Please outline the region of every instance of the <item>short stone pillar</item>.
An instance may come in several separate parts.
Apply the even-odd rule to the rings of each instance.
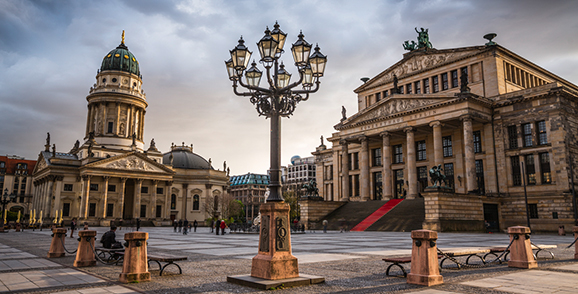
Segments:
[[[15,230],[16,232],[20,232],[21,230],[21,224],[20,223],[16,223]]]
[[[443,284],[443,277],[439,274],[438,259],[438,254],[436,245],[437,237],[437,232],[429,230],[415,230],[411,232],[412,242],[412,250],[411,271],[407,276],[407,283],[428,286]]]
[[[83,267],[92,266],[96,265],[96,261],[93,249],[94,247],[95,239],[97,232],[93,230],[83,230],[78,232],[79,238],[80,240],[77,251],[76,258],[73,265],[75,267]]]
[[[574,249],[575,247],[574,255],[574,259],[578,259],[578,244],[574,243]],[[578,239],[578,227],[574,227],[573,229],[572,227],[572,231],[574,234],[574,239],[575,241],[577,237]]]
[[[520,226],[508,227],[508,233],[510,236],[510,241],[514,240],[513,241],[510,248],[510,259],[508,262],[508,267],[523,268],[528,269],[537,267],[537,263],[534,258],[531,246],[530,235],[531,231],[529,227]]]
[[[148,269],[147,249],[146,240],[148,240],[148,233],[144,232],[133,232],[124,234],[124,238],[129,245],[125,248],[125,252],[122,272],[119,277],[119,281],[123,283],[139,282],[150,281],[151,279]]]
[[[64,228],[57,228],[52,230],[53,234],[52,235],[52,240],[50,248],[47,257],[50,258],[54,258],[63,257],[65,256],[64,243],[67,230]]]
[[[282,202],[269,202],[261,205],[260,209],[261,217],[261,222],[258,255],[252,258],[251,277],[273,280],[295,278],[299,277],[298,265],[298,261],[296,257],[292,255],[290,233],[289,210],[289,204]]]

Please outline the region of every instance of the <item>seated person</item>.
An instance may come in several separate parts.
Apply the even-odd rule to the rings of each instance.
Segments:
[[[110,227],[110,231],[104,233],[102,237],[100,242],[102,243],[104,248],[113,249],[119,248],[123,248],[122,244],[121,243],[116,241],[116,237],[115,232],[117,228],[115,228],[117,227],[113,225]]]

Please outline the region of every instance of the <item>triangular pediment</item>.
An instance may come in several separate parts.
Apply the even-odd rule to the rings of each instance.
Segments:
[[[459,60],[471,56],[478,54],[487,47],[483,46],[476,46],[474,47],[470,47],[454,49],[436,50],[437,49],[421,50],[414,52],[406,53],[403,59],[379,74],[355,90],[354,92],[358,93],[364,90],[379,86],[388,83],[392,83],[394,74],[400,79],[401,79],[408,75],[426,70]]]
[[[455,99],[455,97],[435,97],[427,98],[407,97],[408,95],[396,95],[356,114],[335,127],[337,129],[341,129],[351,127],[360,124],[390,117],[409,112],[418,111],[421,109],[428,108],[434,105]]]
[[[33,175],[40,171],[45,169],[48,165],[47,160],[44,156],[42,152],[39,155],[37,162],[34,168]]]
[[[88,164],[82,167],[85,168],[96,169],[117,170],[135,172],[169,173],[174,174],[175,172],[171,169],[149,158],[145,155],[135,152],[130,153],[109,158]]]

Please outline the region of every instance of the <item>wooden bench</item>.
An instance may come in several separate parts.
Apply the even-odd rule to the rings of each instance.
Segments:
[[[557,248],[557,245],[531,245],[532,250],[536,250],[537,251],[533,253],[534,259],[536,259],[537,261],[539,253],[543,251],[549,253],[551,259],[555,259],[554,253],[546,249],[550,249]],[[489,255],[494,255],[497,259],[498,255],[497,253],[501,253],[505,251],[508,247],[492,247],[494,248],[490,248],[490,252],[483,256],[485,260]],[[504,261],[507,261],[507,258],[509,254],[509,249],[508,251],[504,256]],[[500,260],[501,264],[502,260]]]
[[[464,249],[466,250],[448,251],[444,251],[445,254],[450,257],[458,257],[467,256],[466,260],[466,264],[469,265],[470,260],[472,257],[476,257],[480,259],[484,265],[486,263],[485,260],[484,256],[477,255],[480,254],[489,253],[491,249]],[[443,258],[440,262],[439,266],[442,268],[444,261],[448,259],[448,257],[444,256],[443,257]],[[461,265],[456,263],[458,268],[461,268]]]
[[[152,261],[156,262],[159,266],[160,271],[159,276],[162,276],[163,273],[166,268],[170,265],[175,265],[179,270],[179,274],[182,274],[182,270],[180,266],[176,263],[174,262],[179,261],[187,260],[189,258],[185,256],[177,256],[165,254],[150,254],[148,255],[147,255],[149,266],[150,269],[150,262]],[[161,264],[161,262],[166,263],[163,267]]]
[[[124,248],[116,248],[112,249],[112,248],[97,247],[94,249],[100,259],[107,262],[116,261],[117,265],[124,255]]]
[[[392,266],[396,266],[400,268],[403,273],[403,278],[407,277],[407,273],[403,266],[400,264],[410,263],[411,261],[411,256],[403,256],[405,257],[389,258],[383,258],[383,261],[392,263],[393,264],[389,265],[386,271],[386,276],[390,276],[389,272]],[[396,277],[400,277],[402,276],[396,275]]]

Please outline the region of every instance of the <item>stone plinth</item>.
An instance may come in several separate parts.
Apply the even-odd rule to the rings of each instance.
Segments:
[[[578,226],[574,226],[573,229],[574,237],[575,239],[578,238]],[[574,259],[578,259],[578,244],[573,245],[575,246],[575,252]]]
[[[49,251],[47,255],[48,258],[53,258],[64,257],[65,255],[64,244],[67,230],[64,228],[57,228],[52,230],[53,234],[52,235],[52,240],[51,245]]]
[[[260,214],[261,212],[261,222],[259,244],[258,255],[253,258],[252,263],[251,276],[253,277],[271,280],[286,279],[299,277],[298,264],[297,258],[292,255],[291,248],[289,212],[290,209],[289,204],[282,202],[269,202],[261,205]]]
[[[21,230],[21,224],[20,223],[16,223],[15,230],[16,232],[20,232]]]
[[[83,267],[92,266],[96,265],[96,261],[93,249],[94,247],[95,239],[97,232],[93,230],[83,230],[78,232],[79,238],[80,240],[77,251],[76,258],[73,265],[75,267]]]
[[[508,267],[523,268],[527,269],[530,268],[537,268],[537,263],[533,256],[531,245],[530,236],[531,231],[529,227],[520,226],[508,227],[508,233],[510,236],[510,241],[514,240],[510,248],[510,259],[508,262]]]
[[[142,282],[151,280],[150,273],[148,270],[147,255],[147,249],[146,240],[148,240],[148,233],[144,232],[133,232],[124,234],[124,239],[127,241],[128,245],[125,249],[125,253],[122,272],[119,277],[119,281],[123,283]]]
[[[483,202],[481,196],[476,195],[458,194],[454,193],[446,188],[442,187],[427,187],[422,194],[424,199],[425,211],[425,220],[421,228],[436,231],[485,231],[483,208]]]
[[[415,230],[411,232],[412,242],[412,250],[411,271],[407,276],[407,283],[428,286],[443,284],[443,277],[440,275],[438,265],[438,256],[436,244],[437,238],[437,232],[428,230]]]

